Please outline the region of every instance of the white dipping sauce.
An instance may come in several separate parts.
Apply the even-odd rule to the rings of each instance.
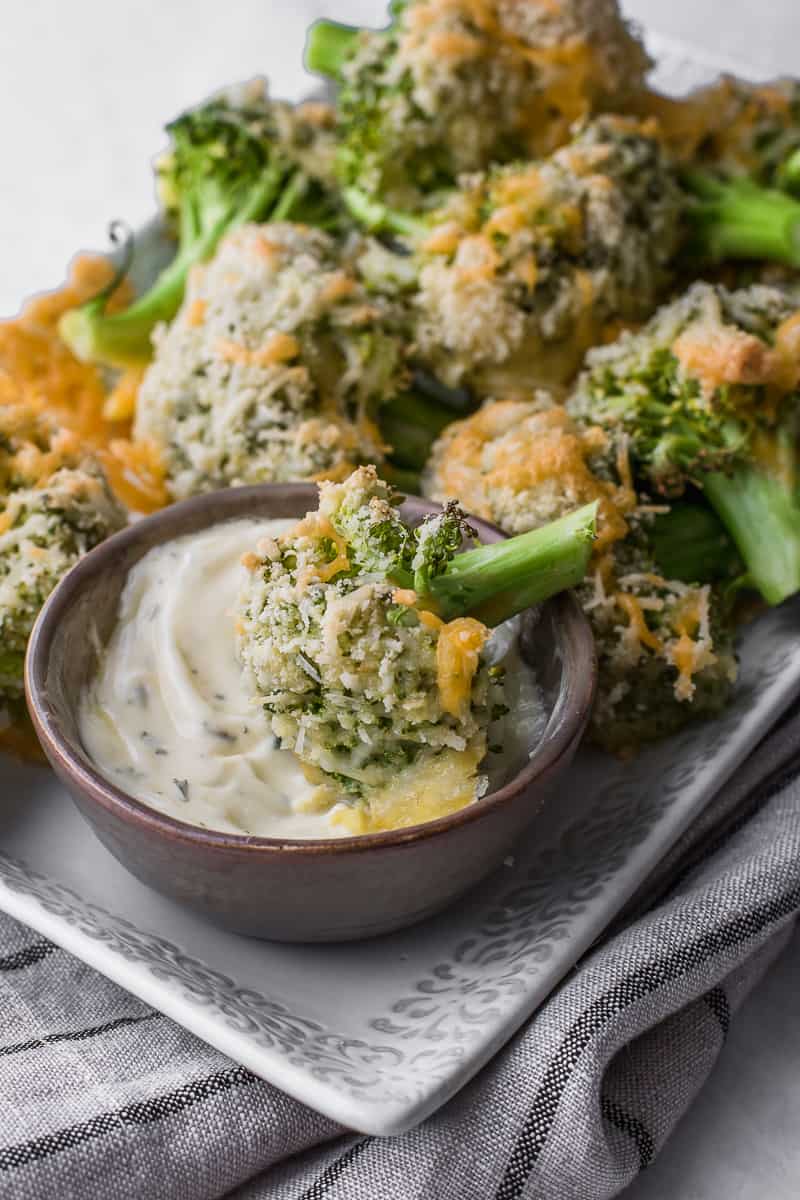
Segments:
[[[235,606],[246,575],[240,559],[265,536],[276,537],[296,524],[296,520],[244,520],[221,524],[150,550],[131,570],[121,596],[117,626],[101,659],[98,673],[81,699],[79,723],[83,745],[101,773],[133,796],[156,809],[193,825],[240,834],[281,838],[319,838],[348,836],[348,828],[329,819],[340,805],[320,811],[314,800],[316,786],[307,781],[295,755],[279,748],[266,716],[257,704],[236,653]],[[488,768],[492,788],[498,786],[537,741],[545,715],[530,671],[522,667],[507,626],[493,634],[494,660],[503,659],[507,668],[507,696],[513,717],[491,731],[490,742],[502,739],[505,751]]]

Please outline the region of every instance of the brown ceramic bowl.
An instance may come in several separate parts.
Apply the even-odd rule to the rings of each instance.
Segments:
[[[297,484],[230,489],[180,503],[133,525],[94,549],[66,576],[45,605],[30,640],[26,665],[26,684],[29,707],[45,754],[98,837],[117,859],[143,882],[235,931],[284,941],[330,941],[367,937],[409,925],[443,908],[501,862],[537,813],[555,776],[568,765],[584,729],[593,697],[596,669],[593,639],[580,607],[570,594],[561,595],[525,617],[521,639],[524,656],[535,665],[548,716],[545,732],[527,764],[507,785],[455,814],[415,827],[370,835],[324,840],[281,840],[209,831],[164,815],[128,795],[97,772],[81,743],[77,720],[78,696],[97,667],[97,645],[107,643],[116,621],[119,597],[130,568],[152,547],[223,521],[248,516],[270,518],[299,516],[316,507],[316,487]],[[402,511],[412,521],[439,509],[421,499],[409,498]],[[494,527],[475,520],[483,542],[494,542],[504,536]]]

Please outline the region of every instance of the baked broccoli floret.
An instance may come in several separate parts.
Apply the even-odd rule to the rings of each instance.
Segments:
[[[23,663],[28,638],[40,609],[58,582],[83,554],[125,524],[125,514],[114,499],[98,462],[82,451],[76,435],[56,430],[23,403],[0,409],[0,643],[0,712],[15,718],[24,711]]]
[[[469,419],[451,425],[437,442],[424,478],[426,494],[440,501],[458,495],[467,509],[513,533],[536,529],[589,500],[598,503],[597,535],[590,574],[577,591],[595,633],[599,660],[598,699],[591,726],[593,739],[612,750],[630,750],[724,706],[736,675],[730,648],[731,628],[719,596],[703,585],[708,578],[727,578],[737,571],[736,555],[725,535],[693,504],[688,521],[678,505],[663,513],[633,489],[625,437],[594,427],[581,427],[543,392],[534,401],[490,403]],[[691,540],[700,531],[713,552],[698,570],[698,549]]]
[[[490,402],[472,416],[449,425],[436,442],[422,479],[425,496],[443,504],[456,496],[467,511],[498,525],[511,535],[541,527],[586,503],[598,502],[596,553],[628,533],[626,517],[639,503],[632,487],[622,482],[616,470],[605,470],[605,462],[615,457],[608,436],[602,429],[583,429],[543,390],[533,400]]]
[[[121,313],[107,314],[106,303],[130,264],[131,245],[117,276],[97,297],[63,317],[59,328],[65,341],[80,359],[124,366],[147,362],[151,355],[151,334],[157,323],[171,320],[181,305],[190,268],[210,257],[225,234],[247,221],[292,220],[331,229],[339,222],[338,204],[326,178],[330,169],[331,123],[321,106],[296,109],[268,100],[264,82],[256,80],[185,113],[167,126],[172,148],[158,163],[158,188],[167,219],[177,233],[177,255],[143,296]]]
[[[228,485],[308,479],[343,471],[360,462],[381,462],[385,451],[373,421],[379,404],[402,390],[405,380],[402,313],[388,299],[369,293],[357,274],[357,245],[343,247],[325,233],[301,225],[246,225],[226,237],[211,262],[192,271],[184,304],[174,322],[155,331],[155,359],[146,372],[139,394],[135,435],[161,446],[170,492],[177,498]]]
[[[573,376],[587,347],[598,342],[610,321],[641,319],[652,312],[671,277],[671,265],[682,238],[683,196],[652,127],[626,118],[601,117],[584,128],[570,144],[542,162],[500,168],[466,184],[436,216],[419,249],[418,339],[420,356],[446,383],[470,382],[481,395],[525,394],[533,385],[564,384]]]
[[[723,596],[712,588],[663,577],[653,557],[646,522],[596,562],[593,577],[580,588],[578,593],[594,632],[598,656],[598,687],[590,727],[591,739],[610,751],[627,753],[679,731],[689,722],[719,714],[729,703],[738,672],[733,645],[734,625]]]
[[[568,408],[576,419],[629,438],[633,468],[642,485],[657,495],[679,497],[691,486],[700,488],[735,542],[745,564],[750,584],[772,605],[800,590],[800,509],[797,502],[797,435],[800,394],[800,313],[796,299],[780,290],[758,286],[735,292],[702,283],[694,286],[681,299],[663,308],[641,332],[624,334],[614,345],[593,350]]]
[[[458,807],[475,798],[493,702],[490,669],[481,654],[492,626],[584,577],[594,532],[593,505],[555,525],[507,542],[460,552],[475,535],[456,504],[411,530],[403,521],[392,492],[370,466],[357,471],[341,484],[321,483],[319,508],[281,539],[265,541],[244,563],[251,570],[240,604],[239,647],[260,699],[282,744],[358,801],[378,812],[398,772],[414,769],[416,782],[446,776]]]
[[[493,0],[478,5],[469,0],[409,0],[391,5],[392,24],[382,31],[348,29],[328,21],[317,22],[310,31],[306,64],[341,83],[338,101],[340,138],[339,169],[347,200],[351,189],[400,209],[417,210],[464,172],[483,170],[491,163],[548,153],[567,140],[571,124],[607,107],[614,109],[641,86],[650,60],[621,17],[616,0],[534,0],[522,5]]]
[[[682,162],[711,167],[729,177],[747,177],[759,185],[795,192],[800,191],[800,81],[787,78],[767,83],[754,83],[726,74],[713,83],[678,99],[643,93],[639,100],[643,108],[657,117],[675,154]]]
[[[682,180],[687,192],[688,264],[692,267],[699,258],[709,263],[742,262],[757,264],[765,261],[795,269],[800,263],[800,177],[800,84],[790,79],[759,86],[726,76],[713,84],[679,100],[652,94],[642,99],[643,108],[657,116],[665,140],[683,171]]]

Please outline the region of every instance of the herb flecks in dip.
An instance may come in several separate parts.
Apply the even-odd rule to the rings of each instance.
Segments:
[[[240,559],[259,537],[281,535],[293,522],[244,520],[218,526],[153,549],[131,571],[121,598],[118,623],[95,678],[81,702],[80,727],[84,746],[105,775],[123,789],[163,812],[198,826],[265,836],[322,837],[334,835],[326,814],[314,811],[313,789],[294,756],[280,749],[264,714],[253,704],[236,656],[233,607],[245,574]]]
[[[507,710],[502,667],[491,666],[485,652],[490,629],[583,577],[594,537],[596,505],[590,505],[548,528],[507,542],[464,550],[478,536],[455,501],[413,529],[404,522],[397,495],[367,466],[340,483],[322,482],[319,506],[282,539],[267,539],[244,560],[250,574],[240,604],[239,648],[261,702],[282,745],[293,750],[324,785],[350,796],[353,810],[349,823],[359,832],[416,823],[455,811],[484,794],[487,784],[480,767],[490,744],[489,725]]]
[[[297,525],[296,521],[247,520],[219,525],[151,550],[131,571],[120,601],[119,621],[93,682],[81,700],[80,726],[84,746],[103,774],[125,791],[157,809],[192,824],[231,832],[282,838],[323,838],[364,831],[367,825],[347,794],[308,778],[297,756],[280,746],[260,702],[253,702],[253,684],[237,659],[235,604],[249,574],[242,562],[257,544],[275,543]],[[509,707],[513,706],[520,735],[499,723],[490,730],[490,743],[504,745],[506,754],[489,755],[490,786],[499,786],[520,763],[536,740],[541,722],[541,705],[532,677],[519,662],[511,624],[495,632],[487,649],[487,666],[503,661]],[[395,808],[382,812],[383,827],[415,823],[441,814],[418,774],[409,772]]]

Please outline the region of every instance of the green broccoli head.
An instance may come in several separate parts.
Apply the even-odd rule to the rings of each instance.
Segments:
[[[467,382],[480,394],[502,397],[540,386],[563,385],[573,377],[587,348],[601,341],[608,322],[641,319],[652,311],[672,277],[673,260],[683,235],[684,196],[652,126],[626,117],[599,117],[577,132],[572,141],[545,160],[500,167],[466,181],[428,221],[424,237],[418,238],[419,287],[417,336],[422,360],[450,385]]]
[[[323,231],[284,222],[243,226],[227,235],[210,261],[192,272],[185,300],[175,320],[155,332],[155,355],[139,390],[135,434],[160,447],[170,492],[176,499],[224,486],[339,476],[360,462],[382,462],[386,451],[374,422],[379,406],[404,389],[407,374],[404,358],[405,317],[401,306],[366,289],[358,273],[359,243],[342,244]]]
[[[493,676],[482,652],[489,635],[487,624],[496,624],[582,578],[588,561],[594,527],[594,509],[570,516],[561,524],[506,542],[462,551],[465,538],[475,537],[456,504],[414,528],[406,526],[394,495],[371,467],[364,467],[341,483],[321,483],[319,508],[278,541],[265,542],[248,561],[249,575],[240,604],[239,651],[277,736],[305,762],[371,805],[392,785],[401,769],[429,770],[431,787],[445,776],[459,807],[475,797],[492,709]]]
[[[57,583],[84,553],[124,525],[126,517],[112,495],[100,465],[82,450],[76,437],[63,431],[57,433],[45,419],[21,404],[0,412],[0,592],[0,707],[16,712],[24,706],[23,664],[27,642],[38,613]]]
[[[649,520],[634,522],[630,536],[596,563],[594,572],[578,593],[593,630],[598,654],[598,689],[590,727],[591,739],[614,753],[629,753],[678,731],[691,722],[717,715],[728,705],[738,672],[734,646],[734,623],[723,592],[714,587],[664,578],[653,556]]]
[[[698,144],[694,153],[698,163],[712,165],[729,177],[745,176],[766,187],[796,192],[800,187],[800,81],[788,78],[765,83],[753,83],[728,75],[683,102],[697,112]]]
[[[489,632],[477,621],[462,621],[454,631],[418,603],[418,596],[395,581],[404,579],[414,559],[418,535],[401,521],[396,498],[371,468],[362,468],[342,483],[320,484],[320,506],[279,541],[265,543],[253,559],[240,606],[240,652],[277,736],[341,796],[342,792],[374,818],[371,828],[381,828],[381,813],[399,773],[429,773],[431,786],[442,771],[454,786],[451,808],[474,800],[481,784],[477,768],[485,752],[492,686],[488,667],[480,654]],[[453,653],[453,678],[442,667],[442,652],[462,634],[463,654]]]
[[[62,336],[78,358],[124,366],[147,362],[152,352],[151,335],[157,323],[171,320],[181,306],[189,270],[210,257],[225,234],[245,222],[265,220],[292,220],[334,230],[340,226],[339,206],[329,178],[331,126],[318,106],[296,110],[269,100],[262,80],[221,95],[183,114],[167,127],[172,146],[157,164],[158,190],[168,222],[173,226],[179,242],[176,255],[147,292],[122,313],[107,315],[105,306],[120,276],[85,306],[64,315],[60,325]],[[123,275],[129,264],[127,258],[120,269]]]
[[[738,292],[698,283],[682,298],[661,310],[640,333],[623,335],[615,344],[592,351],[568,408],[574,418],[629,438],[633,469],[643,485],[664,496],[680,496],[689,485],[701,489],[737,545],[752,583],[769,603],[777,603],[800,589],[800,513],[796,501],[797,463],[796,446],[800,396],[798,357],[800,322],[797,300],[791,293],[759,286]]]
[[[439,0],[412,0],[392,6],[392,24],[384,31],[356,31],[322,21],[311,29],[307,63],[340,82],[339,100],[341,143],[339,166],[342,182],[402,210],[424,207],[438,191],[451,185],[462,172],[483,170],[490,164],[549,152],[568,139],[571,125],[608,105],[615,107],[640,88],[649,63],[643,48],[624,23],[615,0],[539,0],[522,6],[491,2],[477,6],[468,0],[444,4]]]

